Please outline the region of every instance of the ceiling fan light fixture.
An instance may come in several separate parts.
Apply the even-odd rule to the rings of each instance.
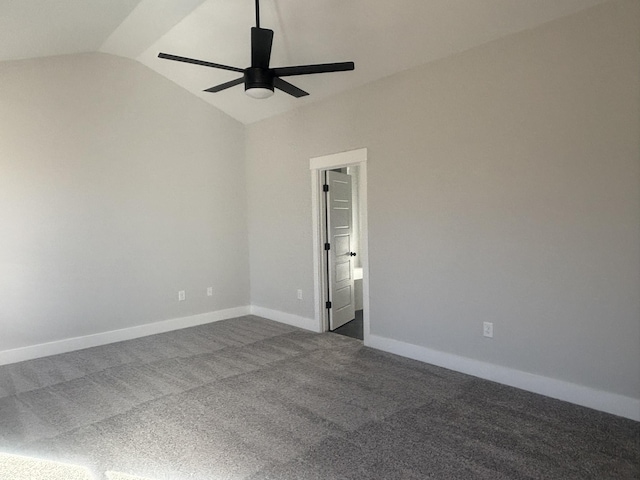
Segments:
[[[252,88],[249,88],[244,91],[249,96],[255,99],[265,99],[270,97],[275,93],[272,89],[261,87],[256,87]]]
[[[272,72],[268,69],[251,67],[246,69],[245,70],[245,93],[251,97],[257,99],[265,99],[271,97],[274,93],[274,78]]]

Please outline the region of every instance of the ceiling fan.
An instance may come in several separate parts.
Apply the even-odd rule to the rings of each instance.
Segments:
[[[251,28],[251,66],[244,69],[165,53],[159,53],[159,58],[205,66],[242,73],[242,77],[232,80],[210,88],[203,91],[214,93],[244,83],[246,94],[254,98],[261,99],[272,96],[275,88],[295,97],[299,98],[310,94],[305,91],[282,79],[282,77],[355,70],[354,62],[346,62],[271,68],[269,67],[274,31],[260,27],[259,0],[255,0],[256,26]]]

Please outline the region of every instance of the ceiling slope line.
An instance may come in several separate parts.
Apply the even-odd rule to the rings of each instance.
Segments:
[[[207,0],[181,0],[177,2],[173,0],[142,0],[135,8],[111,34],[99,48],[99,52],[135,59],[149,48],[184,19],[200,7]]]

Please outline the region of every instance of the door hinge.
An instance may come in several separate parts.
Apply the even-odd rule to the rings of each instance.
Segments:
[[[324,184],[323,187],[323,192],[328,192],[329,190],[329,186],[328,184]]]
[[[331,309],[332,307],[332,303],[329,301],[326,302],[326,307],[327,309]]]
[[[328,251],[329,249],[330,251],[330,243],[325,243],[324,246],[324,250]]]

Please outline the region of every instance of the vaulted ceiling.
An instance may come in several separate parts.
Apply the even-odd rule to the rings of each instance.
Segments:
[[[595,5],[606,0],[261,0],[261,27],[275,30],[271,66],[282,66],[347,61],[355,61],[356,71],[291,77],[287,80],[312,94],[298,100],[281,92],[266,100],[255,100],[244,95],[242,85],[217,93],[205,93],[204,89],[238,77],[238,73],[159,59],[157,55],[160,51],[244,68],[250,65],[250,28],[255,25],[254,0],[0,0],[0,61],[86,52],[102,52],[134,59],[173,81],[243,123],[251,123],[419,65],[460,52],[506,35],[527,29]]]

